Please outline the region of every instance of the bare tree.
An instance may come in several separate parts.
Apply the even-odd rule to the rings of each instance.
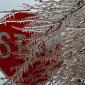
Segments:
[[[41,32],[43,32],[43,36],[39,37],[40,36],[36,37],[35,33],[34,36],[32,40],[30,40],[30,44],[27,44],[27,48],[30,49],[30,53],[28,54],[27,55],[25,63],[19,67],[17,72],[10,78],[9,79],[4,85],[7,85],[12,84],[18,80],[22,77],[23,72],[27,72],[25,71],[28,70],[29,66],[33,64],[36,60],[39,60],[43,62],[45,60],[54,60],[58,62],[52,65],[51,65],[46,69],[47,75],[49,75],[48,81],[40,82],[36,84],[39,85],[84,85],[85,83],[85,44],[85,30],[84,26],[85,18],[84,20],[85,10],[85,0],[64,0],[58,1],[54,0],[50,0],[48,1],[40,1],[41,3],[36,6],[37,5],[33,6],[26,5],[26,7],[32,9],[36,9],[36,12],[38,16],[39,23],[37,23],[37,19],[35,19],[31,25],[24,28],[21,30],[27,32],[31,30],[32,29],[38,32],[41,29],[47,29]],[[31,85],[35,83],[31,82],[30,85]],[[21,41],[23,41],[22,39]],[[44,22],[46,23],[43,23]],[[36,30],[37,29],[39,30]]]

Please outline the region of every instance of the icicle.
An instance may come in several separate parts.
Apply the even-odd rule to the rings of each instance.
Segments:
[[[20,78],[23,82],[23,79],[22,74],[24,73],[20,73]]]
[[[4,22],[5,28],[7,23],[8,22]]]

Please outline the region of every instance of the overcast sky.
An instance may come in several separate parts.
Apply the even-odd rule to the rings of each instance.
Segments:
[[[0,0],[0,11],[5,10],[6,10],[19,9],[20,8],[19,5],[20,7],[23,3],[34,4],[34,0]]]
[[[22,7],[19,7],[22,6],[23,2],[24,3],[32,4],[32,5],[36,3],[36,1],[34,0],[0,0],[0,11],[10,11],[14,9],[18,10],[16,9],[22,9]],[[2,15],[0,12],[0,18],[1,18],[4,16],[4,12]]]

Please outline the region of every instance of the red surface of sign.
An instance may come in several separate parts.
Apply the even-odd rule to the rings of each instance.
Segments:
[[[2,20],[20,20],[30,18],[32,18],[38,16],[34,13],[29,12],[25,12],[19,11],[21,12],[13,12],[10,14],[9,14],[2,18]]]
[[[19,39],[31,37],[32,33],[30,35],[29,31],[28,33],[24,32],[21,31],[13,28],[13,26],[20,28],[22,28],[26,25],[30,23],[28,20],[28,22],[26,21],[21,21],[23,22],[19,21],[15,22],[17,21],[4,21],[5,22],[1,22],[0,25],[0,45],[1,43],[0,48],[0,67],[8,76],[12,76],[15,72],[16,71],[12,71],[10,70],[11,68],[12,67],[21,65],[24,61],[16,58],[19,57],[17,55],[13,55],[12,52],[18,51],[19,49],[17,45],[12,42],[14,42]],[[24,13],[15,13],[15,19],[19,20],[18,19],[26,18],[30,16],[32,15],[29,14],[30,13],[26,13],[22,12]],[[6,16],[5,19],[8,20],[10,19],[10,17],[8,16]],[[11,14],[11,20],[13,20],[12,17],[12,16]],[[33,15],[34,15],[36,14],[32,14],[33,17]]]

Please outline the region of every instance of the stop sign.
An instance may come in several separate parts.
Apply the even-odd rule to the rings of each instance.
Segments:
[[[8,15],[3,18],[1,23],[0,24],[0,67],[2,70],[4,74],[5,72],[6,76],[11,76],[16,72],[15,70],[11,71],[11,67],[13,67],[21,65],[23,62],[24,64],[24,60],[16,58],[18,57],[16,53],[16,55],[11,52],[19,51],[21,48],[17,46],[19,45],[16,44],[16,42],[18,39],[26,38],[30,38],[33,33],[29,33],[28,31],[28,33],[24,32],[21,31],[13,28],[13,26],[20,28],[22,28],[26,25],[29,25],[30,23],[29,21],[25,21],[21,19],[30,18],[31,18],[37,15],[35,13],[23,12],[15,12],[13,13]],[[14,20],[22,20],[23,21],[12,21]]]

